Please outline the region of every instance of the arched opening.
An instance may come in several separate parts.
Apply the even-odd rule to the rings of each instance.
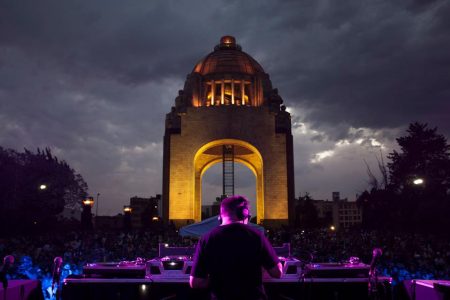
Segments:
[[[222,165],[220,161],[215,164],[210,166],[203,174],[201,181],[201,185],[202,189],[201,194],[202,220],[217,215],[219,208],[219,202],[216,200],[222,195],[223,189],[222,182]],[[255,217],[257,212],[256,203],[256,178],[253,172],[248,167],[241,163],[237,162],[235,164],[235,195],[244,195],[250,200],[250,214]]]
[[[211,167],[218,163],[222,162],[222,145],[233,145],[235,149],[235,153],[234,156],[235,162],[242,164],[252,172],[255,178],[256,194],[256,200],[254,206],[256,213],[252,213],[257,217],[257,221],[259,224],[264,215],[264,200],[263,177],[263,162],[261,154],[254,146],[247,142],[241,140],[231,139],[223,139],[221,140],[215,140],[204,145],[196,152],[194,159],[194,201],[193,205],[194,209],[194,220],[198,222],[201,220],[202,193],[202,179],[205,172]]]

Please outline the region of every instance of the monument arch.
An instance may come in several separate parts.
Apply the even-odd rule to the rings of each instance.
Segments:
[[[209,142],[201,147],[194,156],[194,205],[194,220],[198,220],[201,215],[202,191],[202,178],[205,171],[215,164],[222,163],[222,146],[234,146],[234,151],[235,155],[234,160],[244,165],[252,171],[256,180],[256,212],[257,222],[260,223],[262,215],[264,217],[264,188],[263,159],[258,149],[249,143],[241,140],[229,139],[222,139]]]
[[[257,216],[258,223],[285,224],[292,220],[294,197],[293,146],[290,115],[286,110],[282,99],[259,63],[241,49],[232,36],[223,36],[214,50],[195,65],[193,70],[187,77],[183,90],[179,91],[174,105],[166,116],[163,164],[163,216],[166,221],[172,221],[182,226],[190,221],[201,221],[201,179],[205,170],[222,159],[224,166],[229,162],[241,162],[252,170],[256,177]],[[234,179],[224,171],[224,191],[227,187],[227,194],[234,192]]]

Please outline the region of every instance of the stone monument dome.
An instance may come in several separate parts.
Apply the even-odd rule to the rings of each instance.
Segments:
[[[200,61],[193,69],[193,73],[198,73],[202,75],[230,73],[254,75],[257,73],[264,73],[264,71],[260,64],[248,54],[242,51],[240,46],[236,44],[235,38],[231,36],[225,36],[221,38],[220,43],[214,49],[214,51],[209,54]]]
[[[208,54],[196,64],[192,72],[188,76],[184,88],[179,94],[184,100],[179,103],[185,106],[202,107],[230,105],[243,106],[256,106],[269,105],[269,100],[273,93],[272,85],[268,75],[256,60],[242,50],[241,46],[236,43],[236,39],[231,36],[223,36],[220,40],[219,44],[215,46],[214,51]]]

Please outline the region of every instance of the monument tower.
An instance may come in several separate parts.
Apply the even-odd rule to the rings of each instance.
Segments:
[[[214,50],[196,64],[193,70],[187,77],[183,90],[180,90],[171,111],[166,117],[164,141],[163,172],[163,218],[181,225],[189,221],[201,221],[202,177],[207,169],[217,163],[224,163],[224,190],[234,191],[233,173],[225,170],[227,163],[240,162],[252,171],[256,179],[256,207],[257,221],[272,225],[287,224],[289,220],[293,220],[294,183],[293,142],[290,117],[277,90],[273,88],[268,75],[257,61],[243,51],[233,36],[224,36]]]

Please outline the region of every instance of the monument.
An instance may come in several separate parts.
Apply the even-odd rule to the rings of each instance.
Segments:
[[[164,141],[163,168],[163,218],[178,225],[184,225],[189,221],[201,221],[202,177],[206,170],[216,163],[223,163],[223,184],[224,194],[229,195],[234,193],[234,162],[242,163],[252,171],[256,179],[256,222],[275,226],[293,221],[294,182],[293,141],[290,116],[277,89],[273,88],[269,76],[257,61],[243,51],[233,36],[224,36],[214,50],[196,64],[193,70],[187,77],[183,90],[180,90],[173,106],[166,117]]]

